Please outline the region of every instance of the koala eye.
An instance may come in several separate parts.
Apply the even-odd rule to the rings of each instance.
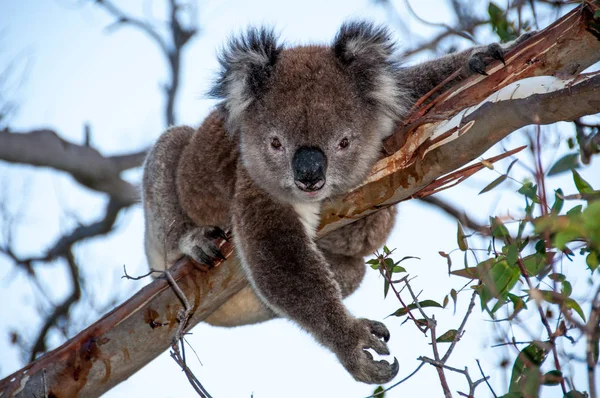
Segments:
[[[273,137],[271,141],[271,147],[277,150],[280,150],[282,146],[282,145],[280,141],[277,137]]]
[[[339,143],[339,149],[345,149],[349,146],[349,142],[348,138],[344,137]]]

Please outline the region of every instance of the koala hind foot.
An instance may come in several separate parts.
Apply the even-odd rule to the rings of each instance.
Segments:
[[[226,260],[225,256],[219,250],[216,240],[220,238],[225,240],[229,239],[227,235],[221,228],[214,226],[203,226],[194,228],[183,235],[180,240],[179,245],[181,252],[197,262],[208,266],[213,267],[216,260]]]
[[[390,353],[386,343],[390,338],[390,334],[387,328],[383,323],[366,319],[357,319],[353,330],[349,332],[351,336],[352,346],[345,346],[342,352],[338,353],[341,362],[357,381],[373,384],[383,384],[388,382],[394,378],[397,374],[399,369],[399,364],[396,358],[392,364],[384,360],[376,361],[367,349],[373,349],[378,355],[389,355]]]

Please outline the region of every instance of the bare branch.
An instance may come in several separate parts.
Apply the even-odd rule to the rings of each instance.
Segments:
[[[193,14],[196,9],[192,4],[184,5],[178,4],[176,0],[169,0],[169,18],[168,25],[170,29],[169,34],[171,36],[166,38],[161,35],[156,27],[149,23],[133,17],[124,13],[121,9],[112,2],[108,0],[93,0],[99,5],[116,18],[115,24],[111,25],[111,29],[123,25],[130,25],[140,30],[151,38],[159,47],[166,59],[168,63],[171,75],[169,83],[165,85],[166,102],[165,111],[165,120],[168,127],[176,124],[175,109],[175,102],[180,82],[180,75],[182,51],[185,46],[198,32],[198,29],[194,22],[190,27],[185,27],[181,19],[181,14],[182,10],[187,9],[189,14]]]
[[[38,354],[43,353],[47,351],[46,342],[45,342],[47,335],[51,328],[57,324],[59,320],[67,317],[73,305],[81,299],[81,287],[79,277],[79,268],[75,261],[74,257],[70,250],[69,251],[66,256],[72,285],[72,292],[60,305],[56,306],[52,313],[47,317],[42,328],[41,329],[30,353],[30,361],[35,360]]]
[[[137,188],[120,178],[120,173],[125,170],[139,166],[144,158],[146,150],[124,155],[120,155],[113,157],[106,157],[92,147],[77,145],[63,139],[54,131],[49,129],[41,129],[28,132],[13,132],[6,130],[0,130],[0,160],[12,163],[26,164],[44,167],[48,167],[71,174],[79,183],[91,189],[108,194],[115,199],[126,204],[134,204],[138,199]]]

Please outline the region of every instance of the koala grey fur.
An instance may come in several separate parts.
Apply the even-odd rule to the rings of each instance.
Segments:
[[[388,30],[363,22],[351,22],[342,26],[331,46],[314,45],[284,48],[269,29],[249,29],[245,35],[232,39],[221,55],[221,73],[210,94],[223,101],[197,129],[183,126],[170,128],[159,139],[147,157],[143,179],[143,202],[146,223],[144,248],[151,268],[164,269],[184,255],[208,265],[221,256],[214,242],[217,237],[224,237],[223,231],[232,230],[236,251],[251,285],[234,296],[205,321],[220,326],[234,326],[260,322],[279,316],[293,320],[336,354],[342,364],[356,380],[368,383],[387,383],[398,373],[398,362],[375,361],[365,349],[370,348],[379,354],[388,355],[389,331],[382,323],[354,317],[343,305],[342,299],[357,289],[365,273],[364,257],[382,245],[393,227],[396,210],[390,207],[341,228],[320,239],[316,238],[321,203],[328,198],[346,193],[364,181],[380,154],[382,140],[393,132],[394,126],[416,100],[460,68],[460,79],[474,73],[483,73],[490,62],[503,57],[503,49],[497,44],[475,48],[412,67],[401,67],[393,60],[394,46]]]

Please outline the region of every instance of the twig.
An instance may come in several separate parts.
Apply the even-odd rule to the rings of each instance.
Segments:
[[[497,396],[493,389],[488,380],[489,378],[490,377],[486,376],[481,366],[479,359],[476,359],[476,362],[478,366],[482,376],[489,388],[494,398],[497,398]]]
[[[126,266],[124,264],[123,267],[124,275],[120,277],[123,279],[123,278],[131,280],[140,280],[145,278],[153,274],[154,273],[164,273],[164,271],[162,270],[157,270],[152,268],[151,267],[149,272],[140,276],[134,277],[129,275],[126,270]]]
[[[375,398],[380,396],[386,392],[389,391],[394,388],[406,381],[415,375],[425,364],[424,362],[421,362],[417,368],[410,374],[396,383],[389,387],[375,394],[369,396],[364,398]]]
[[[437,324],[434,317],[427,316],[421,307],[417,297],[415,295],[408,281],[405,281],[405,284],[415,304],[426,321],[428,327],[431,332],[431,342],[432,348],[434,355],[435,361],[440,362],[439,351],[438,351],[436,335],[436,328]],[[443,367],[436,367],[442,388],[444,392],[444,396],[447,398],[451,398],[452,395],[443,370]]]
[[[475,305],[475,300],[477,296],[477,292],[473,291],[469,305],[466,313],[458,329],[455,337],[450,346],[446,352],[440,362],[446,363],[454,349],[456,345],[461,338],[464,332],[465,327],[468,319]]]
[[[427,328],[420,325],[420,324],[411,312],[409,308],[404,302],[400,294],[396,288],[394,282],[392,280],[384,260],[388,257],[386,256],[375,253],[380,263],[379,270],[382,276],[386,279],[397,298],[401,304],[406,310],[407,314],[421,332],[426,333]]]
[[[184,372],[190,383],[199,396],[203,398],[212,398],[210,394],[206,390],[187,365],[184,359],[183,359],[177,346],[175,343],[172,347],[172,351],[170,351],[170,355],[181,368]]]

